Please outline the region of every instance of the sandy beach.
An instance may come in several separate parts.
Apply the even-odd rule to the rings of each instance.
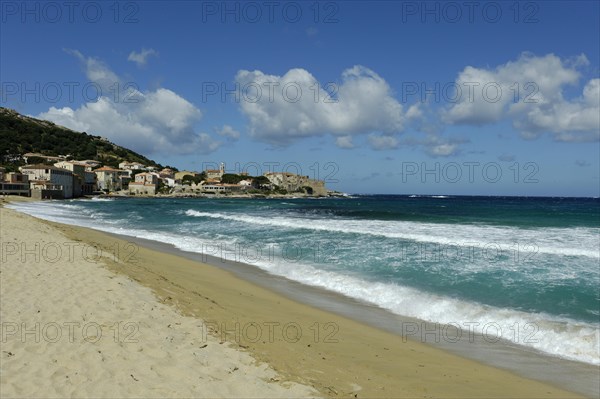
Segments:
[[[0,389],[2,397],[345,397],[546,398],[566,398],[578,395],[452,354],[294,301],[241,279],[219,268],[135,245],[98,231],[39,220],[12,210],[0,208],[0,241],[2,245],[0,279],[0,315],[2,327]]]

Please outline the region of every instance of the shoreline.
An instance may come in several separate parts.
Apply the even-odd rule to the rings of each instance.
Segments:
[[[164,243],[142,238],[107,232],[101,232],[109,236],[153,250],[185,258],[197,263],[203,263],[230,272],[236,277],[299,303],[340,316],[391,334],[401,339],[420,343],[489,366],[511,372],[519,376],[546,383],[590,397],[598,397],[600,389],[594,381],[600,370],[599,366],[557,357],[505,340],[495,341],[484,338],[483,335],[462,330],[458,334],[455,328],[449,330],[443,325],[393,313],[376,305],[321,288],[304,284],[269,272],[251,264],[228,260],[210,255],[182,250],[169,243]],[[450,339],[460,335],[460,339],[456,341]],[[416,332],[410,329],[417,325]]]
[[[404,341],[400,336],[349,318],[301,303],[273,290],[239,278],[229,271],[190,259],[173,247],[177,254],[146,247],[141,244],[134,263],[120,259],[107,265],[109,270],[129,277],[152,290],[163,302],[174,306],[183,314],[216,323],[222,338],[231,341],[235,331],[235,322],[240,323],[242,329],[254,323],[263,326],[270,324],[277,327],[295,323],[302,329],[302,336],[282,337],[281,330],[274,330],[277,335],[264,341],[267,330],[263,331],[260,342],[248,342],[248,334],[233,339],[240,348],[251,353],[256,359],[267,362],[280,374],[291,380],[313,386],[323,395],[357,397],[392,396],[415,397],[425,396],[451,397],[578,397],[576,394],[456,355],[427,344],[412,340]],[[135,241],[130,237],[118,236],[82,227],[61,224],[42,220],[42,222],[57,229],[73,240],[97,244],[109,251],[113,245],[125,246],[127,241]],[[333,337],[337,342],[324,342],[335,331]],[[288,329],[290,335],[296,330]]]

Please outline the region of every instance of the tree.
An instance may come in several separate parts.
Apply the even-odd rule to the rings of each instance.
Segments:
[[[40,164],[46,164],[46,160],[47,159],[35,156],[33,156],[27,158],[27,164],[31,165]]]
[[[224,174],[221,179],[222,184],[223,183],[230,184],[238,184],[240,181],[245,179],[245,177],[235,174]]]
[[[183,176],[182,181],[183,184],[191,184],[192,182],[196,184],[199,184],[203,179],[202,180],[201,176],[195,176],[187,174]]]
[[[254,184],[258,187],[259,187],[270,184],[270,180],[265,176],[264,175],[262,176],[253,177]]]
[[[167,185],[161,180],[159,180],[159,184],[158,191],[156,192],[164,194],[169,194],[170,192],[170,187]]]

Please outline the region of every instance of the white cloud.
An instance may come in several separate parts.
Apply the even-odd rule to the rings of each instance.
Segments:
[[[585,86],[581,97],[570,100],[564,99],[564,90],[568,87],[577,85],[581,77],[578,68],[589,63],[586,57],[582,55],[571,60],[563,60],[554,54],[550,54],[540,57],[524,53],[517,60],[498,66],[494,69],[477,68],[468,66],[458,76],[455,82],[461,89],[457,100],[442,112],[442,118],[446,123],[481,125],[500,121],[508,117],[525,138],[533,138],[549,131],[557,141],[588,141],[597,140],[600,136],[600,79],[591,79]]]
[[[425,151],[430,155],[434,157],[446,157],[458,154],[460,151],[459,145],[468,141],[460,139],[445,139],[439,136],[429,135],[421,144],[425,147]]]
[[[454,155],[458,149],[458,144],[454,143],[453,144],[449,143],[443,143],[437,144],[428,147],[427,151],[433,156],[447,156]]]
[[[339,136],[338,138],[337,136],[335,143],[337,147],[344,149],[351,149],[355,147],[353,141],[352,136]]]
[[[342,74],[342,82],[332,97],[307,70],[301,69],[291,69],[284,76],[267,75],[260,71],[239,71],[236,76],[236,81],[239,85],[241,93],[240,99],[242,112],[248,117],[250,132],[253,137],[276,144],[286,144],[298,138],[331,134],[335,136],[350,136],[375,132],[391,135],[400,132],[403,128],[404,117],[402,105],[392,96],[392,91],[384,79],[369,69],[361,66],[346,69]]]
[[[534,138],[545,132],[550,132],[557,141],[575,142],[592,141],[600,139],[600,79],[591,79],[584,88],[582,96],[571,101],[567,101],[561,98],[556,101],[542,101],[529,107],[523,107],[518,104],[512,109],[517,116],[514,122],[515,127],[522,131],[523,136],[527,138]]]
[[[451,137],[447,138],[436,134],[427,134],[427,136],[423,138],[411,136],[402,140],[401,145],[406,146],[421,147],[427,154],[433,157],[447,157],[459,154],[461,151],[460,145],[470,142],[466,139],[457,137]]]
[[[383,135],[370,134],[368,137],[368,141],[371,147],[376,150],[389,150],[397,148],[399,144],[399,140],[396,137]]]
[[[64,49],[65,52],[76,57],[81,63],[84,68],[85,74],[88,80],[99,85],[103,93],[108,93],[111,89],[114,90],[114,84],[119,82],[119,78],[115,73],[111,71],[105,63],[98,59],[93,57],[85,57],[82,53],[77,50],[69,49]]]
[[[129,55],[128,60],[136,63],[138,67],[141,67],[146,65],[149,57],[152,56],[157,56],[158,52],[153,49],[146,49],[144,48],[139,52],[132,51]]]
[[[46,119],[75,130],[105,137],[118,144],[143,153],[208,153],[217,149],[222,144],[205,133],[197,134],[192,126],[202,117],[201,111],[185,99],[169,89],[160,88],[154,91],[142,92],[130,89],[123,99],[102,96],[95,102],[86,103],[75,109],[69,107],[59,108],[52,107],[46,112],[39,114],[37,118]],[[86,74],[104,79],[108,77],[120,83],[117,76],[104,65],[95,59],[87,58],[76,52],[86,67]]]
[[[240,132],[239,132],[229,125],[224,125],[221,129],[217,130],[217,134],[221,136],[225,137],[233,141],[239,140],[240,136]]]

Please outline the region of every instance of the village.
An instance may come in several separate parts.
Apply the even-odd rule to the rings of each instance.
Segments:
[[[247,173],[231,174],[225,172],[225,165],[221,163],[219,169],[209,169],[200,172],[192,171],[178,171],[168,168],[161,169],[136,162],[120,162],[117,169],[104,165],[94,160],[67,160],[67,157],[56,157],[35,153],[27,153],[22,157],[27,164],[19,168],[19,172],[6,172],[5,168],[0,168],[0,194],[25,196],[37,199],[66,199],[97,195],[126,197],[133,196],[170,196],[174,197],[195,196],[203,197],[216,196],[239,197],[290,196],[307,196],[322,197],[336,194],[327,190],[323,181],[287,172],[268,172],[261,176],[253,177]],[[28,159],[45,162],[31,164],[27,163]]]

